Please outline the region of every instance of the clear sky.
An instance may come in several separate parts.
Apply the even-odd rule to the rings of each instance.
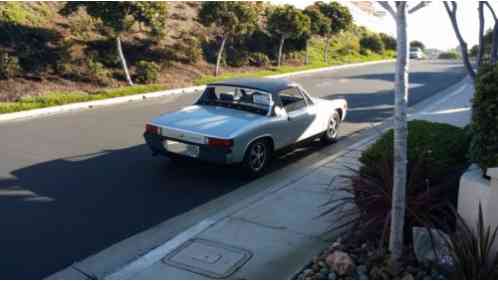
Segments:
[[[436,48],[445,50],[457,47],[458,43],[442,1],[433,1],[430,5],[409,16],[408,24],[410,40],[417,40],[421,41],[429,48]],[[477,44],[478,40],[478,26],[477,1],[465,0],[458,1],[458,16],[460,28],[463,35],[469,46]],[[388,14],[381,18],[369,16],[357,9],[352,8],[353,15],[357,23],[368,27],[373,30],[389,33],[395,36],[395,26],[392,17]],[[270,0],[275,4],[281,4],[288,3],[296,6],[302,8],[315,2],[314,0]],[[491,14],[485,8],[486,29],[491,28],[494,24]],[[495,9],[498,13],[498,4],[494,1],[489,1]],[[419,1],[409,1],[412,6],[417,4]],[[378,10],[383,10],[377,3],[375,6]],[[343,3],[348,1],[339,1]]]

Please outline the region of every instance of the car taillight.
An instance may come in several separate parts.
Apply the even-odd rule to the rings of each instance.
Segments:
[[[229,148],[233,146],[233,140],[229,139],[222,139],[212,138],[208,138],[207,144],[210,146],[217,147]]]
[[[159,127],[149,124],[146,124],[145,128],[145,132],[148,133],[155,134],[159,134]]]

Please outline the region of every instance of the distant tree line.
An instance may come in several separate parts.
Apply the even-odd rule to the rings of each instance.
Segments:
[[[338,57],[346,55],[353,50],[363,55],[374,53],[382,54],[386,50],[396,50],[396,40],[390,35],[372,32],[354,24],[352,16],[348,8],[336,2],[316,2],[302,10],[290,5],[274,5],[264,2],[238,1],[211,1],[198,4],[198,13],[195,18],[197,23],[208,35],[198,36],[199,32],[180,32],[172,46],[167,47],[159,43],[170,31],[166,21],[174,16],[169,14],[168,2],[96,2],[74,1],[64,3],[57,13],[68,18],[68,23],[76,28],[70,28],[69,38],[58,38],[56,44],[53,38],[43,35],[35,42],[44,48],[31,47],[30,38],[41,31],[34,29],[27,33],[5,32],[9,42],[20,42],[15,52],[6,52],[0,49],[0,79],[8,79],[16,76],[27,67],[32,68],[39,64],[32,59],[48,58],[42,52],[49,51],[54,71],[62,75],[69,73],[81,74],[81,69],[74,70],[75,65],[83,67],[86,77],[92,81],[105,85],[112,77],[124,80],[130,85],[134,85],[134,80],[140,83],[151,83],[157,81],[161,68],[169,60],[187,63],[194,63],[203,57],[208,61],[215,64],[214,74],[219,75],[222,65],[237,67],[245,65],[266,66],[273,62],[280,67],[286,58],[292,57],[300,59],[304,53],[304,64],[310,63],[310,42],[322,42],[323,46],[320,50],[323,64],[329,64],[330,50],[346,34],[351,43],[344,43],[342,50],[336,50],[331,57]],[[78,59],[73,58],[70,50],[74,44],[83,47],[84,56],[79,55]],[[85,29],[90,29],[97,34],[85,39],[83,35]],[[17,58],[18,49],[27,51],[28,60],[23,57]],[[84,12],[86,18],[82,20],[79,12]],[[57,45],[56,48],[47,49],[50,45]],[[316,61],[316,48],[312,54]],[[131,44],[130,42],[137,42],[143,45]],[[117,73],[109,71],[122,69]],[[49,44],[43,40],[53,40]],[[138,33],[140,40],[135,41]],[[152,52],[152,48],[161,50]],[[7,28],[0,24],[0,29]],[[0,23],[4,21],[0,15]]]

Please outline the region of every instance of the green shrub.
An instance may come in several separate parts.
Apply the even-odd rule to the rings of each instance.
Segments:
[[[386,50],[396,50],[397,44],[397,42],[395,38],[389,35],[384,33],[380,33],[379,35],[384,44]]]
[[[459,57],[458,53],[454,52],[442,52],[444,53],[440,53],[438,57],[440,59],[458,59]]]
[[[271,64],[271,60],[269,58],[266,54],[259,52],[255,52],[257,53],[251,53],[249,56],[249,64],[253,66],[262,67],[267,66]]]
[[[471,124],[472,138],[471,147],[469,151],[469,156],[472,162],[478,163],[485,173],[487,168],[498,166],[498,66],[483,66],[478,73],[475,85],[476,88],[472,108],[472,119]]]
[[[470,141],[464,129],[459,128],[451,125],[418,120],[408,122],[408,166],[412,165],[422,155],[430,168],[427,172],[427,178],[432,179],[436,181],[454,169],[456,165],[461,166],[467,163],[466,153],[468,149]],[[390,130],[364,152],[359,161],[366,167],[373,167],[381,160],[386,150],[391,156],[393,153],[393,130]]]
[[[105,68],[105,66],[101,63],[97,61],[93,58],[90,58],[87,62],[87,76],[90,81],[98,84],[104,86],[109,85],[112,81],[112,79],[111,72]]]
[[[108,68],[116,68],[121,67],[121,62],[119,58],[118,52],[113,40],[96,40],[88,43],[84,51],[85,55],[92,58],[97,61],[101,63]]]
[[[364,56],[371,56],[373,52],[371,50],[363,48],[361,48],[359,53]]]
[[[360,39],[360,45],[362,49],[367,49],[380,54],[384,52],[385,47],[383,42],[380,37],[376,34],[372,34],[364,37]]]
[[[143,84],[148,84],[155,83],[158,81],[159,77],[160,68],[156,63],[142,60],[137,63],[136,68],[136,81]]]
[[[450,233],[447,239],[446,244],[453,262],[453,270],[450,275],[450,280],[492,280],[498,278],[498,256],[493,250],[493,245],[497,238],[498,227],[492,226],[485,222],[481,206],[479,203],[478,215],[476,224],[474,228],[454,211],[458,220],[456,231]]]
[[[448,203],[456,205],[459,179],[467,166],[466,153],[469,141],[465,130],[451,125],[421,121],[411,121],[408,125],[408,152],[406,198],[406,205],[405,234],[407,244],[411,242],[411,230],[413,226],[424,226],[428,223],[433,223],[436,218],[445,217],[445,226],[455,224],[449,208]],[[360,233],[366,237],[380,239],[388,237],[386,224],[389,220],[393,186],[393,129],[383,135],[373,144],[364,151],[359,160],[361,166],[357,169],[352,169],[352,175],[345,177],[350,186],[339,186],[340,191],[334,188],[334,192],[345,192],[346,195],[331,201],[330,209],[324,213],[329,213],[344,209],[340,215],[344,220],[357,227]],[[346,208],[354,203],[358,208]]]
[[[229,66],[236,67],[240,67],[245,66],[249,64],[249,52],[245,50],[241,50],[234,48],[229,48],[226,53],[226,62]]]
[[[185,54],[188,63],[195,63],[201,60],[202,58],[202,54],[203,54],[199,39],[195,37],[191,37],[189,38],[185,38],[183,42],[189,47],[185,49]]]
[[[182,33],[180,36],[178,41],[173,45],[174,55],[175,59],[182,62],[192,64],[198,62],[202,58],[203,52],[200,43],[199,39],[195,36],[190,34]]]
[[[18,58],[16,56],[12,56],[5,52],[0,52],[0,79],[8,79],[13,78],[21,74],[22,69],[21,69]]]

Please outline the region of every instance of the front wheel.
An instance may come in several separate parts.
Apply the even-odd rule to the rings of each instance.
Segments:
[[[338,132],[341,121],[341,118],[338,112],[334,112],[330,119],[329,118],[328,126],[321,139],[323,143],[328,144],[334,143],[337,140],[338,136]]]
[[[259,176],[264,172],[268,165],[270,161],[271,153],[271,149],[267,140],[261,139],[262,140],[257,140],[252,143],[247,150],[244,159],[244,166],[247,171],[250,172],[251,176]]]

